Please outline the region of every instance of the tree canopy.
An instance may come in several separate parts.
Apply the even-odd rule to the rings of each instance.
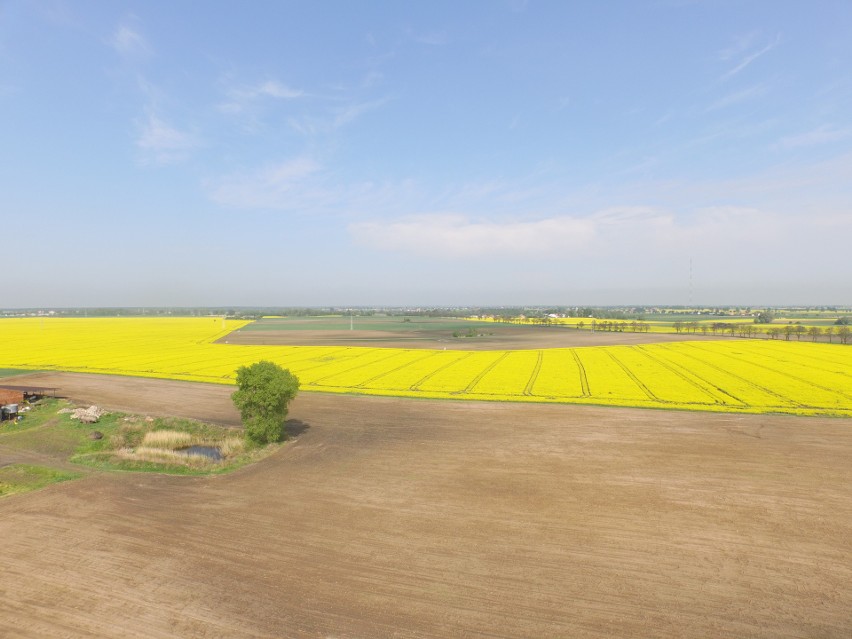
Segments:
[[[240,412],[247,438],[261,444],[279,441],[284,433],[284,425],[288,411],[288,405],[297,394],[299,387],[299,379],[289,371],[272,362],[266,360],[238,368],[236,382],[239,389],[232,394],[232,400]]]

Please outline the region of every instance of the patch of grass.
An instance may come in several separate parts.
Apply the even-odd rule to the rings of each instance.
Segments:
[[[0,378],[8,377],[17,375],[41,372],[36,370],[30,370],[11,368],[0,368]]]
[[[82,474],[47,467],[22,464],[15,464],[0,468],[0,497],[39,489],[51,484],[79,478]]]
[[[0,443],[14,449],[41,453],[62,461],[66,460],[99,470],[155,472],[174,474],[197,474],[225,473],[258,460],[277,450],[279,444],[263,447],[245,442],[240,431],[183,418],[152,418],[115,412],[104,414],[96,424],[84,424],[59,411],[72,407],[66,400],[47,398],[33,405],[20,422],[4,422],[0,430]],[[223,460],[214,460],[201,455],[188,455],[176,451],[195,445],[218,448]],[[91,437],[96,430],[103,436],[98,439]]]
[[[0,422],[0,438],[6,434],[31,429],[40,426],[46,422],[57,417],[57,411],[68,404],[59,399],[49,398],[45,398],[34,404],[30,405],[30,410],[20,413],[24,418],[19,421],[8,421]]]
[[[188,447],[194,444],[193,437],[190,433],[184,431],[166,430],[159,430],[157,431],[150,431],[144,434],[142,442],[142,447],[146,447],[171,450]]]
[[[277,450],[278,444],[264,447],[248,444],[231,429],[184,418],[157,418],[153,419],[115,413],[107,417],[114,417],[114,422],[106,423],[104,417],[95,427],[105,435],[101,440],[83,440],[70,461],[103,470],[115,470],[177,474],[207,474],[228,472],[257,460]],[[218,448],[223,460],[215,460],[199,455],[186,455],[177,450],[195,445]]]

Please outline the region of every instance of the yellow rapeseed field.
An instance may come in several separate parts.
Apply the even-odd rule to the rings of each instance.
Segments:
[[[852,416],[852,350],[845,346],[818,343],[754,340],[675,342],[641,345],[509,351],[441,351],[363,347],[250,346],[212,343],[246,324],[242,322],[209,318],[0,319],[0,368],[71,371],[153,377],[232,384],[236,368],[265,358],[290,369],[301,379],[303,390],[416,397],[593,404],[758,413],[777,412],[794,414]]]

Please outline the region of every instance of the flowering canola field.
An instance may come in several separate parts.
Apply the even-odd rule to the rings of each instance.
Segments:
[[[0,368],[74,371],[232,384],[237,367],[266,358],[292,370],[301,380],[303,390],[413,397],[571,403],[756,413],[771,412],[852,417],[852,350],[845,346],[805,342],[734,340],[508,351],[455,351],[362,347],[267,346],[216,344],[212,343],[247,323],[210,318],[184,318],[0,319]]]

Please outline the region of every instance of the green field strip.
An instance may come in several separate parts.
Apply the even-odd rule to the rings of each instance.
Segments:
[[[543,355],[542,351],[537,351],[536,362],[527,382],[524,389],[523,394],[527,396],[531,396],[534,395],[534,387],[542,367]]]
[[[662,353],[654,355],[650,353],[645,345],[636,346],[637,351],[652,359],[661,365],[667,368],[674,374],[680,377],[685,381],[701,391],[718,403],[722,405],[730,405],[725,397],[732,399],[737,404],[743,407],[748,405],[744,401],[723,389],[716,386],[709,380],[697,374],[693,371],[683,367],[670,360],[666,360],[661,357]]]

